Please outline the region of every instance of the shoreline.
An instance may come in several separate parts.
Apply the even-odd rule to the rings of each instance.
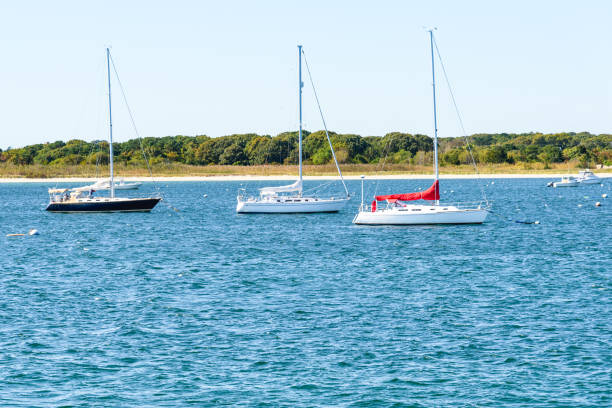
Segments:
[[[180,181],[181,182],[190,181],[194,182],[217,181],[255,181],[278,180],[295,180],[298,175],[259,176],[229,175],[227,176],[187,176],[165,177],[121,177],[126,181],[138,181],[145,182],[149,181],[164,182]],[[484,174],[474,175],[464,174],[440,175],[440,179],[534,179],[538,178],[547,179],[557,179],[567,175],[567,173],[559,173],[555,174],[543,173],[536,173],[534,174]],[[99,178],[76,177],[48,178],[24,178],[0,178],[0,183],[85,183],[97,181]],[[412,174],[405,175],[366,175],[365,180],[416,180],[431,179],[433,175],[429,174],[416,175]],[[336,179],[338,176],[304,176],[304,180],[329,180]],[[612,178],[612,173],[594,173],[601,178]],[[344,180],[360,180],[360,176],[349,175],[351,176],[344,176]]]

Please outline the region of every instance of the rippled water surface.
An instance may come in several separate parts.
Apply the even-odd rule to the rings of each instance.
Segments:
[[[151,214],[46,214],[46,184],[0,184],[0,406],[208,406],[212,405],[331,406],[606,406],[612,405],[611,214],[610,184],[563,189],[545,188],[546,180],[498,180],[484,187],[497,215],[490,215],[485,224],[468,226],[372,227],[351,225],[359,195],[339,214],[297,215],[238,215],[233,211],[240,182],[161,182],[166,201],[181,212],[160,204]],[[477,180],[442,180],[441,192],[452,201],[480,198]],[[408,192],[430,181],[380,181],[378,193]],[[40,236],[8,238],[5,234],[22,232],[36,227]],[[541,221],[539,225],[510,222],[501,216],[517,220]],[[349,190],[359,192],[359,181],[350,181]],[[141,193],[154,191],[149,183]],[[251,190],[265,183],[250,183]]]

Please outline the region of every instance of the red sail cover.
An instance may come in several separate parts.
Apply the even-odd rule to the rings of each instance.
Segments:
[[[396,194],[376,196],[376,201],[393,200],[407,201],[418,200],[440,200],[439,187],[439,183],[437,179],[427,190],[420,192],[411,193],[403,194]]]

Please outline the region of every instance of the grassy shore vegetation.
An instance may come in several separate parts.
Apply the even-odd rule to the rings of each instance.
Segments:
[[[160,176],[255,175],[281,175],[294,174],[298,158],[297,132],[286,132],[275,136],[251,134],[240,134],[214,138],[206,136],[182,136],[136,139],[113,144],[117,174],[124,176],[148,176],[145,156],[149,160],[154,174]],[[597,164],[612,165],[612,134],[595,135],[586,132],[547,134],[535,133],[513,134],[476,134],[468,137],[469,149],[465,137],[439,139],[441,174],[473,174],[471,151],[481,173],[526,173],[561,172],[571,168],[593,167]],[[394,132],[381,137],[331,133],[332,144],[345,174],[417,174],[427,174],[432,171],[433,145],[431,138],[425,135]],[[59,141],[0,151],[0,177],[29,177],[33,178],[82,176],[89,177],[104,176],[108,171],[108,142],[102,141],[86,142],[79,139],[66,142]],[[336,173],[324,131],[305,132],[303,147],[306,175],[327,175]]]

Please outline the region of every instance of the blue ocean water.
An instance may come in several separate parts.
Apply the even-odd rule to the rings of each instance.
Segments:
[[[544,179],[486,179],[486,193],[496,212],[481,226],[358,227],[350,223],[359,204],[359,181],[349,181],[349,188],[358,194],[340,214],[292,215],[237,215],[234,211],[239,182],[159,182],[167,201],[180,212],[161,204],[150,214],[46,214],[46,184],[0,184],[0,406],[376,406],[610,406],[612,377],[611,214],[610,184],[563,189],[546,188]],[[441,193],[452,202],[481,198],[477,180],[442,180]],[[430,180],[391,180],[378,182],[378,193],[407,192],[430,185]],[[5,234],[25,232],[32,227],[41,231],[39,236],[8,238]],[[518,224],[510,220],[538,220],[541,224]],[[152,184],[146,184],[140,193],[152,193]],[[269,183],[249,183],[250,190]]]

